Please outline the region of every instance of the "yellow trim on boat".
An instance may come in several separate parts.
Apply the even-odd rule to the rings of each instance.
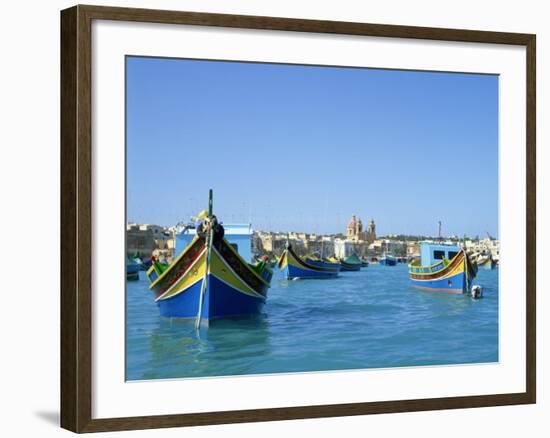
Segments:
[[[291,253],[287,251],[286,258],[287,263],[295,267],[306,270],[311,271],[318,272],[318,270],[314,269],[312,269],[299,263],[296,259]]]
[[[417,276],[428,276],[441,273],[442,275],[441,280],[465,271],[466,255],[462,249],[451,261],[444,261],[428,266],[409,265],[409,274]],[[458,256],[463,257],[463,260],[456,265],[450,272],[444,273],[444,271]],[[414,269],[430,269],[430,272],[415,272],[410,270],[411,266]],[[431,269],[443,262],[444,267],[436,271],[431,271]],[[421,280],[421,278],[415,278],[415,280]]]
[[[206,253],[205,249],[199,257],[176,282],[161,295],[156,300],[166,299],[176,295],[185,290],[197,282],[204,278],[206,271]]]
[[[223,259],[217,250],[214,247],[211,258],[210,273],[223,282],[235,289],[243,293],[251,296],[265,298],[253,289],[236,274],[233,270]]]
[[[447,278],[458,274],[461,273],[465,272],[465,260],[462,261],[462,262],[458,264],[455,268],[443,277],[443,278]]]
[[[192,241],[182,252],[166,269],[149,287],[149,289],[153,288],[171,269],[190,249],[199,237],[196,235]]]
[[[270,283],[268,282],[263,278],[250,266],[248,262],[246,262],[238,252],[234,248],[229,242],[225,241],[225,242],[230,249],[240,260],[246,267],[251,272],[267,286],[269,287]],[[270,269],[269,267],[266,268]]]
[[[464,265],[465,267],[465,263],[463,262],[456,266],[453,270],[439,278],[436,279],[439,280],[444,280],[444,279],[452,277],[458,274],[463,273],[465,272]],[[415,281],[422,281],[429,282],[435,280],[432,278],[414,278]],[[414,274],[417,275],[419,274]]]
[[[287,259],[287,251],[285,250],[279,259],[278,265],[280,269],[284,269],[287,265],[288,264]]]

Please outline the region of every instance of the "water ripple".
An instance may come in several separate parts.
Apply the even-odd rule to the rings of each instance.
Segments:
[[[488,362],[498,361],[498,270],[480,272],[475,282],[484,286],[484,299],[475,301],[466,296],[421,292],[410,287],[405,265],[393,267],[371,266],[359,272],[342,273],[339,278],[331,280],[287,281],[275,275],[265,309],[265,315],[254,318],[219,321],[196,334],[192,322],[161,318],[144,279],[127,283],[127,380],[146,379],[352,369],[382,367]]]

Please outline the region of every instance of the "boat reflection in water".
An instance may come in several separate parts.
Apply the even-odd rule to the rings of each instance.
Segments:
[[[258,358],[269,358],[271,354],[270,331],[269,322],[264,314],[245,317],[239,317],[217,320],[215,324],[197,331],[186,320],[175,318],[160,318],[157,326],[152,332],[149,339],[149,356],[142,379],[168,378],[206,376],[243,375],[258,371]]]

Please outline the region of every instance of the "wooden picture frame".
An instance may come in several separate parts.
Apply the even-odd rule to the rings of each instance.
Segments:
[[[535,75],[536,35],[526,34],[326,21],[283,18],[88,6],[76,6],[61,12],[61,426],[75,432],[90,432],[297,419],[447,409],[536,403],[536,161],[535,142],[536,80]],[[302,32],[497,44],[525,46],[526,50],[526,139],[527,185],[526,286],[526,392],[518,393],[327,405],[120,418],[92,419],[92,256],[92,186],[91,125],[92,109],[91,73],[92,68],[91,25],[93,20],[107,20]]]

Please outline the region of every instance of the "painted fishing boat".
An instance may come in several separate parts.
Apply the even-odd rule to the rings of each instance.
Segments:
[[[391,266],[396,266],[397,263],[397,259],[393,255],[389,253],[385,253],[382,258],[379,259],[379,263],[380,265]]]
[[[496,263],[493,259],[491,255],[491,254],[487,255],[483,255],[478,258],[476,263],[477,263],[478,268],[486,270],[492,270],[496,267]]]
[[[358,271],[360,270],[362,266],[362,262],[359,258],[354,252],[353,254],[346,258],[340,260],[341,270],[342,271]]]
[[[369,265],[369,263],[367,259],[365,258],[361,258],[361,261],[362,267],[368,267]]]
[[[477,273],[477,267],[470,259],[465,250],[455,245],[450,245],[436,244],[424,242],[420,244],[420,258],[409,264],[409,275],[413,286],[422,290],[453,293],[469,293],[474,279]]]
[[[315,279],[332,278],[337,277],[340,270],[340,264],[325,260],[320,259],[313,257],[309,257],[301,258],[295,253],[290,243],[287,243],[287,246],[280,258],[278,266],[283,272],[284,277],[289,280],[294,279]]]
[[[130,257],[127,257],[126,262],[126,279],[132,281],[139,280],[139,273],[141,269],[141,263],[139,263],[135,260]]]
[[[197,327],[202,323],[208,324],[212,319],[260,314],[265,303],[273,272],[265,261],[260,261],[255,264],[248,263],[239,253],[235,246],[224,239],[224,228],[212,212],[212,191],[210,191],[208,214],[204,210],[199,216],[201,221],[197,227],[194,238],[169,266],[163,267],[155,260],[147,272],[150,283],[150,289],[155,293],[155,300],[163,317],[194,318]]]

